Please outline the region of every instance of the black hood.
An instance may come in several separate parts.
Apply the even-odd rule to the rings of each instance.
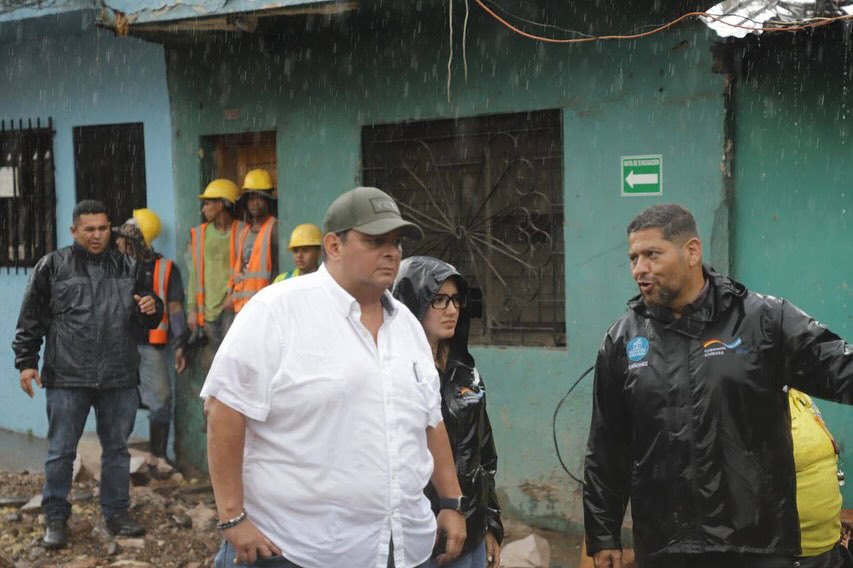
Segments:
[[[448,278],[455,278],[460,295],[467,296],[469,292],[469,286],[464,277],[451,265],[434,257],[424,256],[412,256],[402,261],[392,292],[395,298],[405,304],[421,323],[433,298]],[[469,307],[461,308],[454,337],[450,341],[449,360],[462,362],[473,366],[473,360],[468,351],[468,338],[470,323]]]

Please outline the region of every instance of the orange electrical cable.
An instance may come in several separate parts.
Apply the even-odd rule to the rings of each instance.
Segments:
[[[716,21],[720,21],[731,14],[712,15],[706,12],[692,12],[686,13],[669,22],[651,30],[641,33],[625,35],[608,35],[578,38],[550,38],[526,32],[510,23],[484,4],[482,0],[474,0],[482,9],[506,27],[515,33],[529,39],[549,43],[561,44],[584,43],[602,40],[626,40],[643,38],[663,31],[691,17],[702,17]],[[766,27],[747,26],[725,22],[728,26],[750,31],[773,32],[791,32],[814,28],[830,24],[836,21],[853,20],[853,15],[815,18],[813,22],[792,26],[766,28]]]

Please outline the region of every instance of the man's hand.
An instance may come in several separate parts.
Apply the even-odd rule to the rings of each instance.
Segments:
[[[488,564],[488,568],[498,568],[500,565],[500,554],[501,550],[500,545],[494,535],[491,531],[486,531],[485,540],[486,555]]]
[[[623,568],[622,555],[622,551],[613,549],[605,549],[594,554],[593,559],[595,568]]]
[[[437,516],[438,531],[437,532],[437,538],[445,541],[445,551],[437,559],[440,566],[458,557],[460,554],[466,538],[466,528],[465,517],[460,513],[456,511],[447,509],[442,509]]]
[[[184,347],[177,347],[175,350],[175,369],[178,374],[183,373],[187,366],[187,360]]]
[[[187,313],[187,324],[190,335],[194,334],[197,329],[198,329],[197,312],[191,311]]]
[[[138,295],[134,295],[133,298],[137,304],[140,312],[146,315],[153,315],[156,311],[156,303],[153,297],[149,295],[142,297]]]
[[[280,549],[273,544],[251,521],[247,519],[235,526],[223,531],[223,536],[235,548],[235,564],[253,564],[259,558],[281,555]]]
[[[37,369],[24,369],[20,371],[20,385],[23,391],[31,398],[34,396],[34,391],[32,386],[32,382],[35,381],[39,388],[44,388],[39,373]]]

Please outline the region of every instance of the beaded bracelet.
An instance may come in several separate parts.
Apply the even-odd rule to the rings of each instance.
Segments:
[[[241,523],[247,518],[247,514],[244,509],[239,515],[229,520],[217,523],[216,526],[216,530],[222,531],[223,530],[229,529]]]

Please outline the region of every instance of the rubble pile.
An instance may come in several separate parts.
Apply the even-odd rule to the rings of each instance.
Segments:
[[[67,568],[121,567],[128,568],[198,568],[210,566],[221,541],[214,528],[216,515],[211,487],[206,480],[186,479],[164,460],[136,450],[131,450],[131,513],[146,529],[146,535],[138,538],[113,538],[106,529],[99,507],[98,456],[79,456],[75,464],[74,481],[71,494],[72,515],[69,521],[69,546],[58,550],[45,549],[41,541],[44,532],[43,517],[41,513],[41,490],[44,475],[40,472],[0,473],[0,568],[36,568],[60,566]]]

